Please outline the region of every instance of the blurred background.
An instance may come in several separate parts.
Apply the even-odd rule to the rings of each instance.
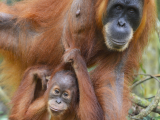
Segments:
[[[155,75],[160,74],[160,41],[157,33],[154,33],[149,39],[150,41],[144,52],[142,60],[140,64],[141,68],[139,72],[139,73],[146,74],[150,74]],[[152,100],[152,98],[156,93],[160,86],[160,85],[157,81],[153,79],[146,82],[137,86],[133,89],[133,92],[137,95],[143,98],[145,98],[150,101]],[[8,120],[7,117],[8,112],[9,108],[8,108],[6,103],[9,101],[8,97],[6,96],[4,91],[3,91],[1,87],[0,88],[0,120]],[[160,115],[151,113],[150,115],[144,118],[144,120],[160,120]],[[0,1],[5,3],[9,5],[11,5],[20,0],[0,0]],[[157,6],[158,16],[159,21],[160,19],[160,0],[156,0]],[[146,78],[146,76],[142,75],[138,75],[138,77],[136,77],[134,82],[141,80]]]

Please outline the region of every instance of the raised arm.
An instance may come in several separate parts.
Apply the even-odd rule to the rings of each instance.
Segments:
[[[90,79],[90,77],[88,73],[86,64],[84,60],[80,54],[80,51],[77,49],[69,49],[64,56],[64,61],[67,62],[71,62],[74,70],[75,70],[76,75],[78,80],[79,92],[80,93],[79,98],[80,96],[79,105],[79,116],[81,120],[104,120],[103,113],[102,109],[99,103],[95,94],[95,92],[92,83]]]
[[[45,101],[44,92],[45,94],[46,87],[44,87],[46,84],[47,83],[46,76],[51,75],[48,73],[50,73],[46,68],[37,66],[39,67],[32,67],[26,70],[23,79],[19,88],[16,94],[12,100],[13,108],[12,106],[11,113],[9,119],[12,120],[31,120],[31,118],[34,120],[39,120],[38,117],[45,113],[47,109]]]

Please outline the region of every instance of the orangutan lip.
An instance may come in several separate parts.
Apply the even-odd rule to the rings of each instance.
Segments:
[[[119,45],[125,45],[126,43],[127,42],[123,42],[117,41],[112,39],[112,42]]]
[[[111,41],[113,41],[111,42],[119,46],[123,46],[128,42],[124,41],[121,41],[114,39],[109,35],[106,37]]]
[[[54,108],[50,106],[50,108],[53,112],[54,111],[58,112],[59,110]]]

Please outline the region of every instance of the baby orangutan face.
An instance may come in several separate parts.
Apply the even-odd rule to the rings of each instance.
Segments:
[[[73,98],[74,98],[75,92],[76,90],[77,92],[76,78],[71,75],[71,72],[61,71],[57,73],[56,73],[54,77],[50,80],[54,81],[51,89],[50,92],[48,100],[48,108],[51,114],[51,115],[56,116],[61,115],[69,109],[71,103]]]

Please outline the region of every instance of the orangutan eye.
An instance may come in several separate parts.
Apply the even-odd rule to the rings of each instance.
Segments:
[[[67,92],[63,93],[64,98],[65,97],[68,97],[69,96]]]
[[[59,94],[61,92],[57,89],[56,88],[54,92],[56,93],[54,94]]]
[[[135,11],[135,9],[131,8],[129,10],[130,13],[134,13]]]
[[[120,5],[117,5],[116,8],[118,10],[122,10],[124,8]]]

